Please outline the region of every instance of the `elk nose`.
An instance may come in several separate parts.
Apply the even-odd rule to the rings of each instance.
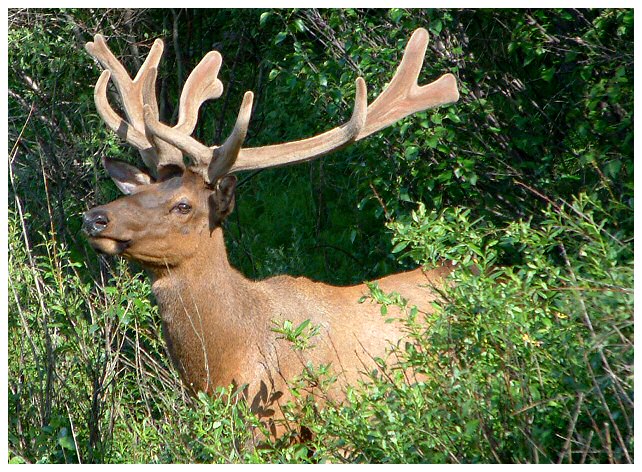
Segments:
[[[89,235],[93,237],[97,236],[108,226],[109,220],[107,214],[104,210],[98,209],[94,209],[85,213],[83,219],[83,230]]]

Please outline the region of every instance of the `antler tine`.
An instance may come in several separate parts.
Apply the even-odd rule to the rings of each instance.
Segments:
[[[85,47],[86,51],[92,56],[99,61],[104,68],[111,71],[114,76],[115,83],[124,85],[132,80],[124,67],[117,58],[116,58],[108,47],[103,36],[97,33],[94,37],[94,42],[86,42]]]
[[[208,167],[208,179],[209,183],[214,183],[220,177],[228,173],[232,167],[238,156],[246,136],[251,115],[253,100],[253,93],[249,91],[245,93],[234,128],[230,135],[222,145],[214,150],[214,156]]]
[[[159,178],[163,178],[164,174],[170,167],[184,169],[183,158],[180,150],[166,142],[156,138],[148,129],[145,125],[145,106],[149,107],[153,116],[157,121],[159,118],[159,112],[156,100],[155,90],[155,86],[157,75],[157,67],[150,67],[148,71],[143,78],[141,94],[143,106],[143,112],[142,116],[144,131],[147,141],[153,144],[153,148],[156,152],[156,156],[154,164],[158,174]]]
[[[417,81],[423,62],[429,38],[426,29],[420,28],[413,33],[408,43],[400,64],[389,85],[369,107],[367,121],[356,140],[359,140],[407,116],[416,112],[455,102],[459,99],[455,76],[451,74],[446,74],[430,84],[418,86]]]
[[[126,115],[130,125],[144,138],[143,103],[145,98],[151,105],[156,105],[156,98],[152,88],[152,93],[147,97],[142,96],[143,85],[151,69],[157,68],[163,52],[163,43],[159,38],[155,41],[145,61],[133,81],[127,72],[108,47],[102,35],[98,34],[94,38],[94,42],[88,42],[85,46],[86,51],[99,61],[105,69],[111,71],[111,77],[115,84],[121,97]],[[106,96],[101,106],[109,106]],[[136,147],[138,143],[129,143]],[[151,146],[147,142],[147,147]]]
[[[149,143],[143,134],[142,134],[119,116],[108,103],[106,90],[111,74],[111,70],[107,69],[102,72],[96,83],[94,91],[94,98],[98,113],[109,128],[118,134],[122,138],[138,149],[142,150],[150,147]]]
[[[189,134],[193,132],[197,122],[199,107],[207,100],[219,98],[223,92],[223,84],[217,77],[222,62],[222,58],[220,53],[216,51],[212,51],[205,55],[205,56],[193,70],[187,80],[183,88],[180,99],[179,112],[179,118],[176,126],[181,132]]]
[[[356,81],[356,93],[353,113],[350,120],[343,125],[308,139],[280,144],[254,148],[245,148],[240,150],[239,155],[230,172],[281,166],[313,159],[340,148],[354,141],[366,122],[367,110],[367,91],[365,81],[359,77]]]
[[[155,41],[145,61],[133,81],[125,69],[108,47],[102,35],[96,34],[93,42],[86,43],[85,48],[87,52],[99,61],[105,69],[97,82],[94,92],[94,98],[98,112],[108,126],[122,138],[139,151],[146,166],[153,171],[157,170],[159,159],[159,153],[146,136],[143,118],[143,103],[148,103],[157,110],[157,106],[154,85],[157,67],[163,52],[163,43],[159,38]],[[113,110],[107,98],[107,84],[111,77],[120,95],[127,121],[122,118]],[[154,80],[149,80],[151,74]]]

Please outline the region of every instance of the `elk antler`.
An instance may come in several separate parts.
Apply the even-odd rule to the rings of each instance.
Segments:
[[[209,183],[214,183],[217,178],[227,173],[238,170],[237,165],[239,154],[247,150],[241,149],[242,140],[245,138],[251,110],[252,98],[251,92],[246,92],[236,125],[231,135],[222,146],[207,147],[188,135],[175,128],[171,128],[161,123],[152,115],[151,110],[145,114],[146,125],[149,132],[172,144],[194,159],[196,166],[203,169],[203,175]],[[352,118],[346,124],[309,139],[256,149],[266,149],[278,147],[282,150],[281,154],[287,158],[288,162],[271,162],[267,165],[251,167],[255,169],[300,161],[320,156],[338,148],[354,140],[365,123],[366,119],[367,96],[365,81],[359,77],[356,82],[357,93]],[[205,173],[204,168],[209,165],[209,169]]]
[[[407,46],[401,62],[390,84],[367,109],[366,85],[362,78],[357,78],[355,105],[352,118],[343,125],[316,136],[298,141],[260,147],[240,149],[231,166],[228,157],[224,166],[216,164],[216,168],[231,172],[280,166],[314,159],[367,136],[415,112],[457,101],[459,97],[455,77],[451,74],[446,74],[436,81],[424,86],[418,86],[417,80],[422,64],[428,42],[428,32],[420,28],[414,32]],[[152,122],[150,114],[147,124],[151,132],[203,163],[220,159],[216,155],[217,147],[207,147],[189,136],[156,122]],[[216,172],[209,172],[208,178],[215,176]]]
[[[418,86],[417,81],[420,72],[428,42],[428,32],[420,27],[411,36],[399,66],[389,85],[367,109],[367,118],[365,124],[354,138],[354,142],[360,140],[411,114],[438,106],[456,102],[459,97],[455,76],[447,73],[435,81],[424,86]],[[255,148],[242,149],[231,171],[250,170],[283,165],[313,159],[332,150],[322,145],[325,139],[324,134],[302,141]]]
[[[370,135],[415,112],[458,101],[459,96],[455,77],[450,73],[429,84],[420,87],[417,82],[428,42],[428,32],[421,27],[412,34],[400,64],[390,84],[368,108],[365,81],[361,78],[356,79],[356,97],[352,117],[348,122],[324,133],[302,140],[253,148],[242,148],[250,118],[253,96],[250,91],[245,94],[234,130],[223,145],[208,147],[191,137],[197,118],[198,110],[203,101],[221,96],[223,86],[216,77],[221,64],[221,55],[215,51],[209,52],[190,75],[181,95],[179,121],[173,128],[159,121],[154,89],[156,70],[162,49],[162,42],[157,40],[135,79],[131,80],[120,63],[114,58],[100,35],[96,35],[95,43],[87,43],[87,50],[107,68],[96,85],[95,97],[99,112],[109,127],[141,151],[146,163],[153,157],[153,164],[159,167],[170,164],[183,166],[181,152],[193,158],[193,169],[199,171],[207,182],[213,183],[222,175],[232,172],[280,166],[314,159]],[[121,119],[108,104],[106,97],[106,85],[110,75],[110,70],[122,98],[129,123]]]
[[[429,39],[427,30],[419,27],[412,35],[406,47],[400,64],[390,83],[368,109],[368,115],[366,124],[356,140],[362,139],[411,114],[431,108],[455,102],[459,99],[459,95],[455,76],[451,74],[446,74],[430,84],[419,86],[417,82],[424,59]]]
[[[165,166],[173,165],[184,168],[181,152],[174,147],[156,139],[146,133],[144,117],[144,105],[148,105],[153,111],[154,115],[158,117],[158,108],[154,86],[159,62],[163,51],[163,42],[159,38],[155,41],[146,60],[133,80],[108,47],[102,35],[96,34],[93,42],[88,42],[85,46],[86,51],[99,61],[105,69],[96,83],[94,94],[97,109],[107,126],[139,151],[147,167],[154,171],[159,171]],[[222,61],[221,55],[213,50],[205,56],[188,77],[180,97],[179,118],[175,128],[188,135],[192,133],[197,121],[199,108],[204,101],[220,97],[223,91],[223,85],[217,77]],[[110,78],[115,82],[128,121],[120,117],[109,104],[107,97],[107,85]]]

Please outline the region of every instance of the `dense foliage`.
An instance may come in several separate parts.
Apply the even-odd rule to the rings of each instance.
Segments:
[[[633,462],[633,10],[188,10],[66,10],[9,10],[9,157],[8,444],[10,462]],[[135,71],[155,37],[164,37],[167,49],[159,70],[161,116],[173,120],[180,86],[195,63],[211,48],[223,53],[224,96],[202,110],[196,134],[204,143],[219,143],[232,125],[243,92],[254,89],[257,100],[247,143],[257,145],[302,138],[335,126],[349,117],[357,75],[365,77],[371,101],[389,80],[412,30],[421,26],[429,29],[431,39],[420,81],[427,82],[449,70],[458,77],[462,97],[456,105],[420,113],[364,141],[308,164],[241,175],[236,209],[225,225],[231,262],[252,279],[285,272],[338,284],[359,282],[419,264],[432,265],[446,259],[460,265],[430,323],[418,323],[414,307],[406,306],[409,342],[398,349],[401,369],[383,367],[347,393],[349,402],[317,409],[305,393],[310,381],[323,387],[332,382],[332,366],[310,366],[293,386],[300,394],[289,415],[313,434],[308,443],[252,446],[252,425],[261,428],[235,394],[189,398],[169,364],[159,332],[160,321],[145,276],[136,266],[95,255],[80,233],[81,212],[118,194],[99,164],[102,154],[137,162],[137,154],[108,132],[95,111],[91,92],[99,70],[81,46],[99,31],[108,36],[110,47]],[[298,348],[305,348],[314,326],[275,327]],[[383,307],[406,302],[373,286],[372,295]]]

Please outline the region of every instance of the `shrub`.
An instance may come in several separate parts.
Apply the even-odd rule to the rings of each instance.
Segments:
[[[320,412],[303,402],[301,422],[317,436],[314,448],[316,460],[345,460],[357,462],[570,462],[629,462],[633,460],[633,281],[632,248],[604,229],[607,216],[597,202],[583,195],[568,205],[544,209],[541,224],[519,220],[499,229],[482,220],[470,221],[470,211],[455,208],[442,212],[427,212],[422,204],[409,221],[391,224],[398,249],[407,247],[403,255],[430,266],[444,259],[458,264],[436,312],[425,322],[397,295],[374,294],[378,302],[398,304],[406,309],[407,342],[398,348],[399,364],[370,373],[367,383],[349,391],[346,405],[330,405]],[[519,265],[496,265],[503,251],[521,259]],[[422,375],[408,377],[408,371]]]
[[[397,462],[624,462],[633,461],[633,9],[393,10],[14,9],[9,11],[8,58],[9,159],[8,268],[8,442],[10,462],[299,462],[312,461]],[[247,145],[255,146],[304,137],[323,130],[349,116],[356,76],[363,75],[371,92],[381,90],[399,60],[410,31],[426,26],[431,38],[421,83],[450,70],[457,76],[462,98],[456,105],[422,113],[341,152],[308,164],[242,176],[226,239],[232,263],[251,278],[286,272],[340,284],[372,279],[403,267],[449,260],[459,264],[442,303],[426,325],[408,305],[408,343],[398,351],[401,367],[381,367],[367,382],[348,391],[349,403],[319,409],[307,399],[306,386],[332,384],[332,366],[309,366],[294,385],[301,397],[287,414],[316,435],[305,445],[281,441],[256,449],[249,438],[261,427],[229,388],[210,398],[189,398],[168,362],[147,280],[138,268],[94,255],[80,233],[82,211],[117,194],[99,163],[102,155],[133,160],[136,152],[121,144],[96,115],[91,95],[98,71],[81,46],[99,31],[110,35],[110,45],[131,71],[156,36],[166,38],[159,101],[164,119],[171,121],[184,74],[212,47],[226,57],[221,72],[226,94],[216,104],[204,106],[195,135],[208,144],[218,142],[237,115],[234,103],[250,88],[259,96]],[[313,343],[314,326],[276,326],[298,349]],[[405,303],[399,295],[382,293],[373,286],[373,297],[385,306]],[[402,366],[425,374],[406,379]]]

